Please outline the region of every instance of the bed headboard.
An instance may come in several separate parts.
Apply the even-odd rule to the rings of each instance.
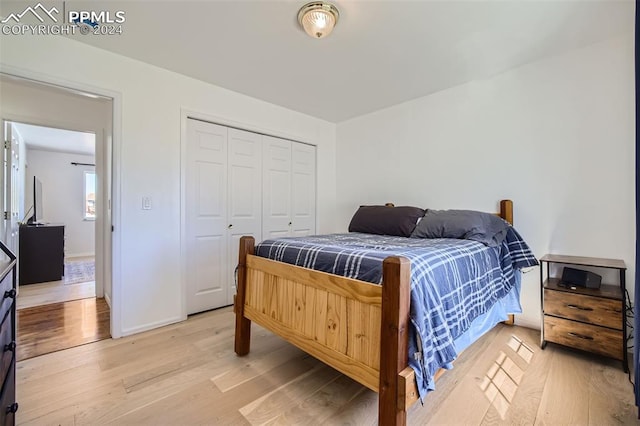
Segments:
[[[513,201],[508,199],[504,199],[500,201],[500,212],[495,214],[508,222],[513,226]],[[384,206],[391,207],[395,207],[394,203],[388,202]]]

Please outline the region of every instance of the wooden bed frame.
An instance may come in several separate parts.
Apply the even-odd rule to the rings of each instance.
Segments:
[[[408,341],[410,290],[410,261],[404,257],[390,256],[383,261],[383,285],[378,285],[254,256],[255,242],[253,237],[242,237],[240,241],[237,292],[234,303],[236,317],[235,340],[235,351],[240,357],[249,353],[252,320],[325,363],[369,388],[379,393],[379,425],[405,425],[407,408],[419,399],[413,370],[408,365]],[[498,215],[513,224],[513,202],[502,199]],[[507,323],[513,323],[512,315]]]

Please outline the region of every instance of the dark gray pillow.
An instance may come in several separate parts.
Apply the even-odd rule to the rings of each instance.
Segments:
[[[394,207],[384,206],[360,206],[353,217],[348,228],[349,232],[359,232],[373,234],[409,237],[415,228],[418,219],[424,216],[425,210],[417,207],[405,206]]]
[[[411,236],[413,238],[446,238],[465,239],[477,241],[491,247],[500,245],[505,238],[510,224],[498,216],[488,213],[466,210],[428,210],[423,218],[417,225]]]

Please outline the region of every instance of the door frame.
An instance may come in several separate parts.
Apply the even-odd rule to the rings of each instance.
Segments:
[[[102,129],[85,129],[79,131],[91,131],[104,140],[103,149],[103,174],[108,175],[109,166],[111,170],[111,223],[103,222],[103,241],[102,251],[104,255],[109,249],[111,253],[111,269],[108,275],[106,266],[103,272],[104,278],[110,275],[111,283],[110,335],[114,338],[122,337],[121,309],[123,293],[121,277],[121,234],[120,230],[121,218],[121,162],[122,140],[122,94],[116,91],[69,80],[46,74],[0,64],[0,73],[36,83],[52,86],[76,93],[97,95],[103,97],[110,98],[112,102],[112,119],[111,140],[105,137]],[[13,117],[9,114],[3,116],[4,119],[27,123],[34,122],[50,127],[67,128],[73,130],[78,126],[73,123],[61,123],[54,120],[43,120],[30,117]],[[106,211],[108,202],[106,198],[102,203]],[[111,159],[106,155],[111,151]]]
[[[13,211],[12,208],[17,206],[12,206],[7,195],[7,188],[15,186],[12,170],[13,166],[14,131],[12,124],[15,122],[0,117],[4,143],[2,147],[2,160],[3,176],[0,176],[1,187],[0,188],[0,202],[2,203],[5,216],[0,225],[0,236],[6,239],[5,243],[9,249],[14,251],[17,255],[18,238],[17,231],[14,235],[15,225],[18,224],[22,217],[17,217],[17,222],[14,223]],[[18,163],[21,157],[18,155]],[[9,144],[8,148],[6,145],[7,141]],[[20,150],[18,145],[18,154]]]

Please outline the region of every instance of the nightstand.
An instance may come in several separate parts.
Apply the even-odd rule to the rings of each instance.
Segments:
[[[542,316],[541,333],[541,348],[544,349],[547,341],[609,357],[622,361],[624,371],[628,373],[626,314],[626,266],[623,260],[547,254],[540,259],[540,279]],[[603,284],[597,289],[566,285],[558,278],[550,276],[550,264],[567,265],[599,270],[618,270],[618,284]]]

